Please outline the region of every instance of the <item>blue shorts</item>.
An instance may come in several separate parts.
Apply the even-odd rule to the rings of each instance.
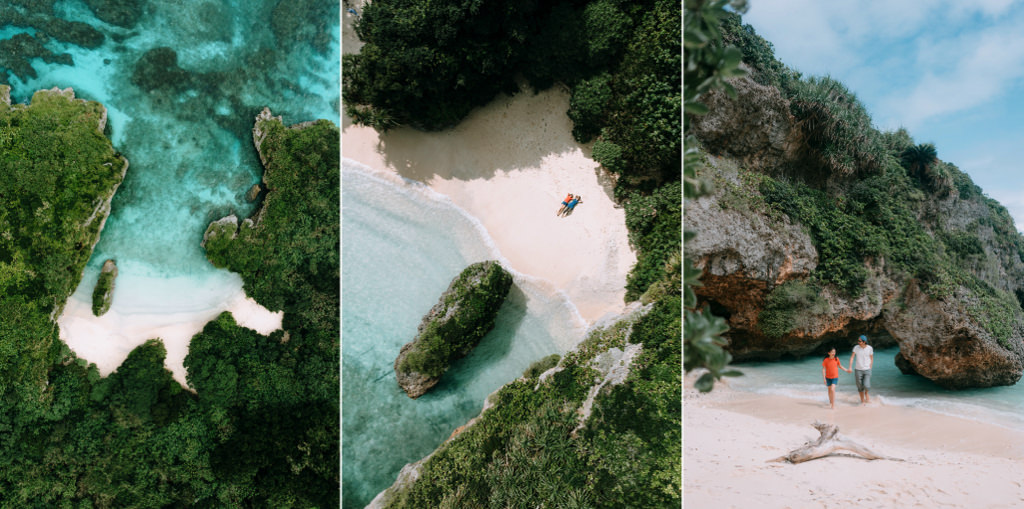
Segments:
[[[839,378],[837,377],[835,378],[826,378],[826,386],[837,385]]]

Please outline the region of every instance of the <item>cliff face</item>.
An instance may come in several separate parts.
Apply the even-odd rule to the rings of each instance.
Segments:
[[[840,174],[815,164],[822,159],[808,144],[808,122],[794,117],[789,102],[775,89],[744,78],[733,82],[738,94],[734,100],[721,93],[707,94],[708,114],[695,118],[691,127],[709,157],[703,176],[716,184],[714,193],[686,203],[684,225],[697,236],[685,245],[684,252],[704,271],[703,286],[695,289],[701,302],[729,321],[728,348],[737,360],[776,359],[785,354],[804,355],[832,346],[849,346],[857,335],[867,333],[879,347],[898,343],[902,352],[896,362],[905,373],[917,373],[951,389],[1014,384],[1024,372],[1024,314],[1018,301],[1024,276],[1024,259],[1004,209],[970,184],[947,188],[944,192],[914,191],[919,199],[912,203],[917,229],[926,233],[931,258],[956,267],[953,277],[942,273],[930,279],[926,262],[916,272],[896,264],[890,255],[860,256],[857,270],[864,280],[854,292],[818,277],[836,258],[836,244],[848,241],[854,248],[861,239],[814,238],[809,217],[780,211],[765,195],[763,182],[773,179],[799,183],[819,191],[839,209],[848,202],[864,175]],[[822,242],[828,241],[832,256],[821,257]],[[867,223],[881,211],[866,211]]]

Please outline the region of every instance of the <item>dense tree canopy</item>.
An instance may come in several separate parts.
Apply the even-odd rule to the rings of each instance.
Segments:
[[[121,177],[123,162],[97,127],[102,107],[54,94],[36,94],[30,106],[0,109],[0,265],[0,503],[12,507],[82,506],[87,507],[332,507],[337,505],[339,480],[338,277],[338,129],[325,120],[294,130],[272,121],[260,153],[266,161],[268,190],[260,223],[223,247],[247,265],[239,267],[248,291],[268,307],[285,311],[284,329],[266,337],[239,326],[225,313],[193,339],[186,363],[192,392],[182,388],[164,367],[165,348],[157,338],[137,347],[114,373],[105,378],[58,340],[53,316],[77,284],[107,210],[102,205]]]

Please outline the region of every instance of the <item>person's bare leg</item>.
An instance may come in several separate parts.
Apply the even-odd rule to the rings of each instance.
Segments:
[[[830,408],[834,409],[835,393],[835,385],[829,385],[828,390],[829,396]]]

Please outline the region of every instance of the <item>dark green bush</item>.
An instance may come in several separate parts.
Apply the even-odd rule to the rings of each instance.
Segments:
[[[769,294],[764,308],[759,315],[759,327],[766,336],[773,338],[779,338],[811,322],[815,315],[822,315],[828,311],[827,304],[820,295],[820,287],[800,281],[789,281],[777,287]]]
[[[528,378],[535,378],[546,371],[556,366],[561,358],[561,356],[557,354],[552,354],[533,363],[523,372],[523,377]]]

